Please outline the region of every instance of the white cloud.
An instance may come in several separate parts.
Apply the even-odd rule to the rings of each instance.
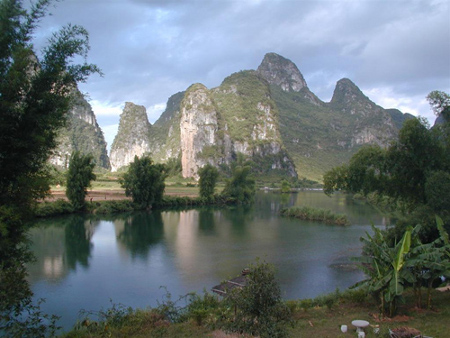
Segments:
[[[36,45],[41,46],[51,31],[68,23],[83,25],[90,33],[91,50],[88,61],[96,64],[104,71],[105,77],[93,76],[80,88],[90,94],[94,111],[101,126],[117,125],[124,102],[129,101],[146,106],[150,122],[154,122],[163,110],[163,103],[172,95],[187,88],[194,83],[200,82],[211,88],[219,85],[226,76],[244,69],[256,69],[267,52],[276,52],[293,61],[304,75],[312,91],[325,100],[330,100],[336,81],[343,77],[349,78],[377,103],[383,106],[397,107],[403,111],[429,115],[429,108],[424,98],[432,90],[450,91],[450,4],[449,0],[435,1],[357,1],[349,0],[317,1],[283,1],[265,0],[243,1],[225,0],[217,1],[117,0],[110,2],[102,0],[67,0],[60,3],[52,11],[54,15],[43,20],[36,33]]]
[[[89,102],[94,112],[97,117],[102,116],[120,116],[120,115],[122,111],[123,107],[117,105],[113,105],[97,100],[93,100]]]
[[[363,89],[364,94],[370,98],[374,102],[384,108],[394,108],[398,109],[404,113],[409,113],[415,116],[421,116],[427,118],[430,124],[433,125],[436,117],[432,111],[426,98],[420,95],[414,96],[404,96],[398,93],[396,93],[392,87],[381,87],[377,88]]]
[[[166,107],[166,103],[160,103],[151,106],[146,109],[149,121],[149,122],[153,124],[160,116],[165,109]]]
[[[115,125],[110,125],[104,126],[101,128],[104,134],[105,140],[107,143],[107,149],[109,154],[110,152],[111,146],[113,142],[118,130],[119,124],[113,124]]]

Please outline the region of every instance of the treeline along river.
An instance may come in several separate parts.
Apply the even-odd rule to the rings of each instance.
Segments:
[[[274,264],[278,270],[277,274],[285,299],[312,298],[322,294],[345,289],[363,278],[363,274],[349,264],[349,258],[360,254],[361,245],[359,238],[371,230],[370,223],[383,226],[389,221],[370,206],[342,194],[336,194],[330,198],[318,191],[306,191],[293,194],[279,194],[268,192],[258,192],[255,205],[218,208],[209,207],[187,210],[173,210],[132,213],[103,217],[73,215],[65,217],[39,221],[30,232],[36,262],[29,266],[30,280],[36,299],[46,298],[42,308],[45,312],[61,316],[60,324],[67,330],[77,321],[79,310],[97,310],[109,308],[111,302],[142,308],[153,306],[162,301],[167,289],[174,299],[193,291],[200,293],[228,278],[234,277],[258,257]],[[352,225],[346,227],[329,225],[279,217],[280,208],[295,205],[329,209],[336,213],[345,213]]]

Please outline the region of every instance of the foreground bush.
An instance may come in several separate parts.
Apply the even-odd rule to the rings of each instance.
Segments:
[[[265,262],[250,266],[250,271],[247,286],[241,289],[235,288],[230,297],[224,300],[233,306],[236,310],[234,318],[226,323],[225,328],[233,332],[244,333],[262,337],[287,337],[287,324],[290,319],[290,311],[286,304],[282,301],[280,288],[275,276],[275,270],[274,266]]]

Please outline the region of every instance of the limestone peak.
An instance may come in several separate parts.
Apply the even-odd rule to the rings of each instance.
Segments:
[[[281,56],[275,53],[267,53],[257,70],[261,77],[268,81],[270,84],[280,86],[285,92],[298,92],[302,89],[307,87],[306,81],[305,81],[303,76],[296,66],[292,61]]]
[[[347,104],[357,101],[365,100],[369,100],[357,86],[351,80],[347,78],[343,78],[337,82],[333,95],[331,102],[333,104]]]

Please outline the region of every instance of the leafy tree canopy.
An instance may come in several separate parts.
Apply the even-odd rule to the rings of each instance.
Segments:
[[[394,141],[385,149],[378,146],[368,146],[361,149],[350,159],[349,163],[333,168],[324,175],[324,190],[327,195],[339,190],[366,195],[373,193],[390,198],[393,205],[401,206],[399,210],[404,212],[405,220],[399,220],[396,224],[397,229],[392,230],[392,234],[401,235],[407,225],[422,224],[421,239],[428,242],[434,239],[438,234],[433,224],[433,217],[435,213],[442,217],[447,227],[450,223],[449,205],[450,185],[450,123],[447,121],[430,129],[425,120],[420,118],[407,120],[400,131],[398,139]],[[427,96],[436,114],[442,114],[450,109],[450,98],[448,94],[436,91]]]
[[[239,165],[233,168],[233,173],[231,179],[227,180],[226,184],[222,193],[225,198],[230,199],[236,202],[241,204],[248,203],[252,202],[254,198],[256,189],[255,186],[255,180],[251,176],[251,167],[246,165],[244,166],[239,166]]]
[[[444,118],[448,121],[450,120],[450,95],[442,91],[432,91],[427,97],[427,99],[436,115],[440,115],[442,114]]]
[[[42,336],[55,333],[46,331],[46,322],[42,320],[39,308],[32,305],[31,298],[32,293],[26,280],[25,262],[30,261],[31,255],[25,246],[25,218],[28,214],[35,199],[44,196],[49,189],[49,173],[46,169],[47,160],[56,144],[56,135],[63,124],[71,103],[70,95],[76,82],[85,81],[88,75],[100,71],[97,67],[86,62],[89,43],[87,31],[82,27],[69,25],[56,32],[48,41],[47,46],[39,53],[34,50],[32,42],[33,34],[39,22],[47,13],[52,0],[38,0],[33,2],[28,10],[24,9],[21,0],[0,0],[0,270],[0,332],[15,336]],[[80,56],[84,61],[80,64],[76,63]],[[27,310],[27,316],[20,316]]]
[[[444,148],[442,144],[420,119],[412,119],[405,122],[398,139],[386,149],[376,146],[368,146],[361,149],[351,158],[349,163],[334,168],[324,175],[324,192],[330,194],[335,191],[342,190],[353,193],[362,193],[366,195],[373,192],[388,196],[406,203],[411,207],[419,203],[427,203],[425,188],[428,177],[434,172],[440,170],[445,170]]]
[[[135,204],[144,209],[149,208],[155,203],[159,202],[162,200],[165,187],[164,181],[166,177],[165,166],[162,164],[154,164],[150,157],[144,156],[141,158],[135,156],[134,160],[130,165],[127,172],[123,176],[121,183],[122,186],[125,190],[126,196],[131,196]]]
[[[219,173],[216,167],[215,167],[210,164],[208,164],[199,170],[199,186],[200,190],[199,192],[201,198],[210,199],[213,197],[215,190],[216,183],[219,176]]]
[[[87,193],[87,189],[90,185],[91,181],[96,179],[96,175],[92,172],[95,166],[92,155],[83,155],[76,150],[71,157],[67,174],[67,183],[66,194],[73,206],[75,210],[79,210],[84,209],[86,205],[85,200]]]
[[[40,59],[33,48],[32,35],[40,19],[47,13],[47,9],[52,0],[40,0],[33,3],[29,11],[24,10],[20,0],[2,0],[0,4],[0,203],[10,203],[12,196],[15,202],[26,202],[41,196],[48,189],[41,171],[56,144],[55,139],[58,131],[65,122],[65,117],[71,102],[70,95],[75,82],[85,81],[88,75],[99,70],[96,66],[86,63],[87,53],[89,49],[88,33],[83,27],[69,25],[64,27],[50,38],[47,45],[43,50]],[[86,62],[78,65],[74,62],[75,56],[81,56]]]

